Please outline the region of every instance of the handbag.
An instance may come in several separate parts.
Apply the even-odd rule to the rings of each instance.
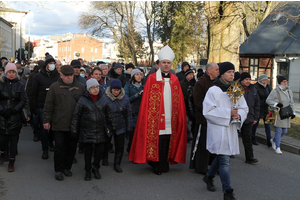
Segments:
[[[293,116],[293,111],[290,105],[287,106],[282,108],[280,108],[279,113],[281,120],[288,118],[292,116]],[[280,94],[279,93],[277,89],[276,88],[277,95],[280,103],[282,103],[281,100]]]

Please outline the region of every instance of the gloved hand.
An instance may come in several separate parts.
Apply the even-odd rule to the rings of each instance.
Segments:
[[[282,103],[278,103],[277,106],[277,107],[282,108],[283,106],[283,104]]]
[[[2,114],[3,117],[7,119],[9,118],[14,114],[15,114],[16,111],[12,108],[9,108],[5,110]]]
[[[292,114],[291,119],[293,119],[297,116],[293,115]]]

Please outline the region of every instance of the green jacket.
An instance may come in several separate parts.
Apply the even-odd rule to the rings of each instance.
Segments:
[[[78,100],[82,95],[85,91],[85,87],[75,79],[72,84],[68,85],[63,82],[60,77],[57,82],[56,82],[51,85],[46,97],[43,114],[43,123],[50,123],[53,131],[70,131],[72,116]]]

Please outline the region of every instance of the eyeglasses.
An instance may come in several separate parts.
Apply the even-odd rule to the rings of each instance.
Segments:
[[[99,89],[99,86],[92,86],[94,87],[90,87],[90,89]]]

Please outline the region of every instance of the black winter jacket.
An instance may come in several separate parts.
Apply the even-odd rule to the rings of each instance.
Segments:
[[[24,84],[20,82],[18,78],[14,79],[15,80],[10,80],[5,77],[1,76],[0,87],[0,134],[19,134],[22,127],[22,110],[26,104],[27,102],[27,97],[26,93],[24,89]],[[8,109],[13,109],[13,114],[10,118],[5,118],[3,115],[4,111]],[[10,97],[9,90],[11,91],[11,99]]]
[[[101,96],[99,95],[98,99],[95,101],[92,99],[88,91],[86,91],[79,100],[76,105],[72,119],[71,126],[71,133],[79,137],[79,142],[86,143],[102,143],[107,141],[107,124],[109,123],[113,130],[115,128],[115,124],[113,120],[113,116],[108,105],[106,105],[100,100]]]
[[[105,92],[105,96],[104,94],[101,100],[104,104],[108,104],[113,115],[115,123],[116,123],[116,129],[114,133],[118,135],[121,134],[131,131],[132,131],[133,127],[133,123],[131,107],[130,102],[128,98],[125,94],[125,92],[123,88],[122,88],[120,93],[116,98],[111,92],[110,87],[108,87]],[[110,126],[109,129],[111,129]]]
[[[59,74],[57,70],[52,71],[50,75],[47,72],[44,66],[39,73],[34,77],[32,85],[32,94],[31,101],[30,105],[32,110],[34,110],[38,108],[43,108],[45,103],[46,96],[48,92],[51,85],[59,79]]]
[[[260,111],[259,118],[265,118],[268,113],[268,103],[267,105],[266,100],[269,95],[271,91],[270,87],[267,83],[267,86],[265,87],[260,84],[258,82],[254,84],[255,87],[260,98]]]
[[[177,73],[176,74],[177,78],[178,76],[179,81],[181,81],[185,79],[185,71],[181,71]]]
[[[250,84],[247,92],[245,91],[244,97],[247,103],[249,110],[247,117],[247,118],[244,123],[247,124],[253,123],[256,119],[256,122],[259,118],[260,108],[260,101],[259,96],[256,89],[253,84]]]
[[[131,74],[127,74],[125,70],[118,78],[122,83],[122,87],[124,88],[127,82],[128,84],[129,82],[129,81],[131,78]]]

